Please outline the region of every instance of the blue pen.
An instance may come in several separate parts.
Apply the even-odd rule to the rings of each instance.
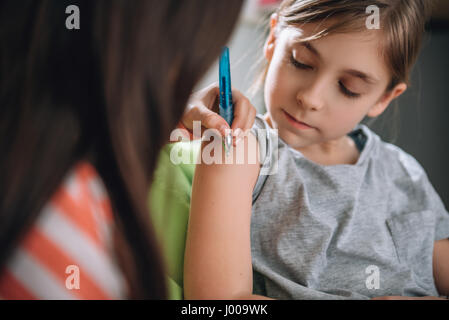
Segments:
[[[233,120],[234,115],[232,95],[231,77],[230,70],[229,51],[228,47],[224,47],[221,54],[219,64],[219,80],[220,98],[219,109],[220,115],[226,120],[230,127],[231,127]],[[228,134],[225,138],[226,153],[228,153],[232,145],[232,135]]]

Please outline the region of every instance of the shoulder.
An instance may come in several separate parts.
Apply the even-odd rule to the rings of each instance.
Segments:
[[[251,131],[252,134],[259,139],[260,133],[265,133],[265,131],[271,131],[273,130],[270,126],[265,115],[259,114],[257,114],[253,126],[250,131]]]
[[[396,174],[406,177],[412,181],[418,181],[427,175],[423,167],[416,158],[399,147],[393,144],[385,142],[381,142],[379,148],[379,156],[384,158],[383,162],[391,171],[395,171]]]
[[[396,204],[395,209],[390,211],[401,214],[414,213],[421,215],[425,212],[430,215],[427,216],[428,222],[432,222],[435,216],[435,240],[448,238],[449,230],[449,215],[441,198],[432,184],[428,175],[424,168],[416,158],[399,147],[391,143],[381,142],[376,157],[373,161],[383,171],[381,177],[389,180],[387,184],[383,180],[381,184],[391,187],[388,191],[390,195],[390,204]],[[378,170],[375,174],[381,173]],[[421,223],[426,222],[422,219]],[[405,195],[405,198],[399,194]]]
[[[367,136],[370,141],[368,146],[371,150],[370,155],[371,160],[378,168],[382,168],[392,178],[400,176],[401,177],[405,177],[415,181],[420,179],[425,175],[425,171],[423,167],[416,158],[401,148],[391,143],[382,140],[382,138],[365,125],[360,125],[360,127]]]
[[[61,185],[41,211],[35,224],[29,229],[8,263],[5,271],[0,278],[0,295],[5,298],[68,299],[114,299],[123,297],[124,289],[124,280],[113,256],[113,216],[108,196],[100,177],[94,167],[86,162],[80,162],[74,166],[64,179]],[[77,285],[76,276],[83,279]]]

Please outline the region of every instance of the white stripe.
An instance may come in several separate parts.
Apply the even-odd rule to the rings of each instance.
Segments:
[[[91,279],[95,281],[106,293],[116,299],[123,297],[124,280],[121,273],[114,262],[86,235],[76,227],[53,206],[47,205],[42,213],[42,219],[39,219],[37,225],[53,242],[59,246],[79,264],[81,283],[82,287],[82,276],[83,272],[87,273]]]
[[[67,191],[72,197],[75,201],[79,201],[81,192],[80,187],[76,173],[73,169],[67,178],[65,179],[63,184]]]
[[[15,251],[14,255],[8,264],[8,268],[13,275],[20,281],[22,285],[38,299],[53,300],[69,300],[76,299],[65,286],[49,271],[43,266],[34,257],[24,250],[19,248]]]
[[[111,227],[110,223],[107,223],[104,218],[104,215],[102,208],[96,205],[91,203],[92,204],[89,204],[91,210],[94,217],[95,223],[98,229],[97,232],[101,240],[106,246],[107,250],[112,251],[113,249],[113,240],[111,232]]]
[[[104,200],[107,196],[107,194],[104,186],[102,182],[97,178],[90,178],[88,182],[88,187],[89,189],[92,193],[95,199],[99,202]]]
[[[111,223],[106,221],[104,217],[108,216],[104,210],[100,205],[101,201],[105,200],[106,196],[102,183],[98,178],[91,178],[88,183],[88,189],[95,200],[89,204],[93,214],[96,224],[99,229],[99,234],[102,241],[107,244],[107,249],[113,251],[112,243],[113,241],[111,231]]]

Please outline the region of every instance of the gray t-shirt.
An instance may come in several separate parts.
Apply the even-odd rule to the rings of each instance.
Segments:
[[[394,145],[382,141],[380,137],[363,124],[357,125],[350,135],[362,151],[356,165],[321,165],[307,159],[298,151],[288,146],[266,122],[261,115],[257,115],[252,131],[258,137],[262,167],[253,192],[253,203],[251,221],[251,245],[253,269],[253,292],[279,299],[365,299],[377,296],[392,295],[412,296],[439,295],[435,287],[432,268],[432,258],[434,241],[449,237],[449,214],[422,167],[413,157]]]

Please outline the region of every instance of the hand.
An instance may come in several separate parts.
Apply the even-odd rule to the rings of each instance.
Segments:
[[[235,147],[239,136],[245,131],[252,128],[257,113],[256,109],[244,95],[239,91],[233,88],[232,93],[234,108],[234,117],[231,129],[225,119],[219,115],[219,88],[218,81],[192,94],[188,102],[187,107],[181,119],[181,124],[192,133],[193,131],[193,121],[201,121],[201,137],[206,129],[217,129],[225,137],[226,131],[230,129],[234,137],[233,142]]]
[[[374,300],[446,300],[448,299],[432,296],[417,297],[401,296],[380,296],[382,297],[376,297],[371,299]]]

